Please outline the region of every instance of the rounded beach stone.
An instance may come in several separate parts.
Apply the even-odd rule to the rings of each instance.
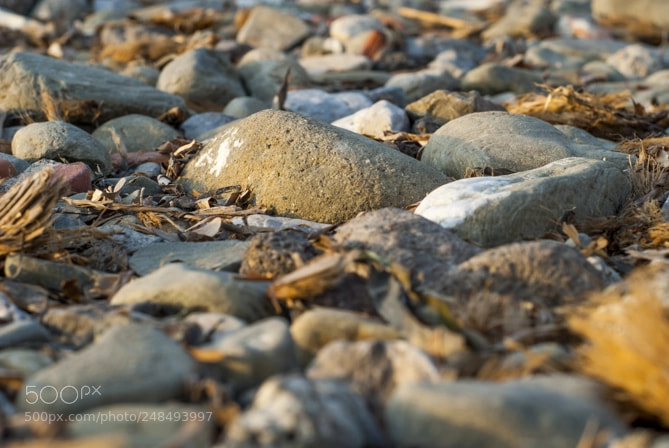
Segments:
[[[102,125],[93,132],[92,136],[96,139],[111,153],[116,152],[117,146],[111,134],[116,133],[128,152],[147,151],[152,151],[161,145],[161,144],[178,136],[179,132],[170,126],[153,118],[147,116],[136,114],[131,114],[110,120]]]

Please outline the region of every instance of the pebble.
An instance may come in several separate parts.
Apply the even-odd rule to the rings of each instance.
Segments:
[[[116,152],[122,151],[122,147],[128,152],[149,151],[153,151],[163,143],[176,137],[179,135],[178,131],[170,126],[155,119],[147,116],[135,114],[131,114],[110,120],[98,127],[91,135],[103,145],[110,154]],[[118,137],[120,144],[115,141],[114,134]]]
[[[487,41],[506,36],[517,37],[547,36],[553,34],[554,28],[557,18],[547,7],[539,2],[512,2],[507,8],[503,17],[493,25],[486,29],[482,34],[483,39]]]
[[[253,190],[255,203],[259,205],[272,204],[277,214],[320,222],[333,223],[349,219],[362,211],[389,206],[405,206],[423,197],[428,191],[446,182],[445,176],[435,170],[381,144],[361,136],[291,112],[267,110],[235,122],[204,147],[197,156],[188,163],[180,179],[185,188],[201,191],[214,190],[224,186],[240,184]],[[320,207],[321,203],[329,203],[329,208]]]
[[[15,348],[0,350],[0,369],[25,378],[45,368],[53,363],[53,359],[47,355],[39,351]]]
[[[235,116],[224,112],[205,112],[193,115],[183,122],[180,128],[184,135],[184,137],[190,140],[197,139],[202,140],[201,137],[211,131],[218,129],[227,124],[235,120]],[[242,97],[237,97],[232,100],[226,105],[226,109],[235,101]]]
[[[92,175],[91,169],[85,164],[81,162],[74,162],[76,163],[64,164],[58,164],[54,166],[54,172],[61,177],[68,187],[71,194],[81,193],[85,193],[92,189],[92,185],[91,181]]]
[[[225,53],[211,49],[197,48],[181,54],[164,67],[159,76],[156,87],[162,91],[177,95],[183,98],[188,106],[197,112],[214,111],[220,110],[233,98],[247,94],[234,67],[229,61]]]
[[[9,348],[14,348],[18,346],[40,346],[45,343],[50,341],[51,337],[47,330],[40,324],[34,321],[20,319],[4,324],[0,328],[0,349]]]
[[[331,37],[341,42],[347,50],[352,39],[359,35],[372,30],[383,31],[385,28],[382,22],[376,17],[369,15],[359,15],[345,15],[334,20],[330,25],[329,31]]]
[[[27,412],[76,413],[100,406],[128,402],[160,402],[178,398],[184,394],[184,383],[194,372],[194,362],[182,348],[162,332],[147,325],[129,324],[114,326],[88,347],[66,358],[27,378],[17,401],[18,407]],[[33,400],[27,395],[31,390],[52,393],[48,400]],[[57,391],[58,397],[53,395],[53,390]]]
[[[41,159],[49,159],[58,161],[65,160],[72,162],[79,161],[86,163],[94,172],[100,172],[105,175],[110,173],[112,167],[110,153],[105,147],[89,134],[76,126],[65,122],[56,121],[33,123],[19,130],[12,141],[12,154],[28,162],[34,162]]]
[[[608,162],[572,157],[553,162],[536,169],[503,176],[462,179],[445,185],[430,193],[416,209],[416,213],[453,231],[460,236],[487,247],[525,239],[538,238],[553,230],[565,212],[575,211],[577,221],[596,216],[606,216],[614,213],[625,203],[631,190],[628,176],[614,165]],[[515,210],[511,215],[508,210]]]
[[[316,89],[303,89],[288,92],[285,105],[286,109],[294,112],[314,118],[326,123],[331,123],[341,118],[348,116],[365,108],[369,107],[373,104],[369,97],[361,92],[353,92],[329,93]]]
[[[236,280],[234,274],[208,270],[192,267],[182,263],[170,263],[145,276],[125,284],[111,299],[111,304],[135,305],[145,302],[158,305],[178,307],[184,309],[225,313],[249,321],[254,321],[271,315],[271,308],[265,296],[267,283]]]
[[[427,95],[411,103],[406,106],[406,112],[413,121],[424,118],[437,125],[440,126],[452,120],[471,113],[490,111],[505,111],[504,107],[483,98],[477,91],[463,92],[450,92],[446,90],[435,90]]]
[[[319,252],[310,242],[306,233],[298,231],[288,230],[280,231],[260,233],[250,239],[245,249],[239,270],[240,274],[250,276],[258,276],[271,278],[290,273],[302,264],[307,262],[317,256]]]
[[[629,79],[637,79],[645,77],[669,66],[669,57],[664,56],[663,52],[648,46],[637,44],[632,44],[607,57],[606,62]]]
[[[326,55],[304,57],[299,60],[300,65],[305,69],[307,73],[311,78],[315,78],[325,73],[336,72],[345,72],[359,70],[370,70],[372,67],[372,61],[366,56],[355,54],[328,54]]]
[[[244,96],[235,98],[229,102],[223,110],[223,114],[237,118],[243,118],[265,109],[269,109],[269,105],[261,100],[253,97]]]
[[[0,158],[0,179],[7,178],[11,177],[17,174],[17,170],[13,163],[7,159],[3,158]]]
[[[592,0],[592,12],[595,19],[600,22],[605,23],[624,28],[631,33],[641,37],[659,37],[662,30],[666,29],[669,25],[669,5],[662,0],[649,0],[643,3],[631,2],[626,2],[622,0]]]
[[[490,62],[480,65],[465,74],[460,81],[462,90],[476,90],[483,94],[496,94],[511,91],[517,94],[521,94],[537,90],[536,84],[541,84],[543,80],[540,73],[524,69],[506,66],[498,63]]]
[[[458,80],[451,75],[448,71],[438,68],[432,68],[410,73],[402,73],[394,75],[386,82],[385,87],[395,86],[400,87],[404,90],[407,102],[413,102],[431,93],[436,90],[454,90],[458,88]]]
[[[277,50],[286,50],[290,49],[310,35],[310,29],[308,25],[297,17],[265,6],[256,6],[251,11],[244,24],[238,32],[236,38],[238,42],[249,45],[253,47],[260,47],[271,48]]]
[[[356,133],[382,139],[386,132],[409,132],[409,120],[404,110],[387,101],[382,100],[367,108],[361,110],[349,116],[341,118],[332,122],[332,125],[346,129]]]
[[[20,174],[29,168],[30,164],[24,160],[11,154],[7,154],[0,152],[0,160],[4,161],[0,163],[4,163],[7,162],[11,164],[13,168],[12,175]],[[8,167],[8,171],[12,169]],[[9,175],[5,177],[10,177]]]

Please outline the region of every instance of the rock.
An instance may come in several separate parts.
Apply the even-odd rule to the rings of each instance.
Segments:
[[[417,161],[372,140],[291,112],[267,110],[230,124],[223,133],[207,144],[193,160],[188,163],[179,181],[186,188],[201,191],[213,190],[225,185],[241,185],[254,191],[253,202],[259,205],[272,206],[279,215],[330,223],[344,221],[363,211],[390,206],[404,206],[422,197],[424,192],[447,181],[443,175]]]
[[[56,103],[66,100],[69,108],[68,121],[77,124],[93,124],[98,121],[104,122],[116,117],[135,113],[153,117],[157,117],[174,107],[185,108],[183,99],[151,87],[140,81],[90,66],[79,65],[27,52],[12,52],[0,60],[0,108],[11,114],[28,114],[38,121],[46,119],[44,108],[44,97],[51,98]]]
[[[316,357],[309,366],[306,373],[309,379],[339,379],[349,382],[354,390],[366,397],[373,407],[375,414],[381,415],[383,406],[395,389],[405,384],[437,382],[440,378],[437,367],[427,355],[414,346],[403,340],[389,341],[367,340],[358,342],[340,341],[332,342],[319,351]]]
[[[399,387],[391,397],[385,410],[386,424],[392,441],[399,446],[426,447],[477,447],[484,448],[518,446],[556,448],[577,445],[590,421],[597,420],[599,430],[608,430],[611,439],[621,435],[626,431],[625,426],[609,409],[599,402],[549,389],[529,381],[515,381],[503,383],[492,383],[480,381],[459,381],[454,383],[410,384]]]
[[[367,96],[360,92],[353,91],[336,93],[327,93],[321,90],[315,89],[305,89],[289,91],[286,98],[285,106],[286,110],[317,119],[326,123],[331,123],[336,120],[353,114],[372,105],[371,101]]]
[[[472,42],[464,40],[453,39],[451,44],[447,44],[440,46],[441,50],[429,64],[429,68],[439,68],[447,71],[457,79],[461,78],[465,73],[473,69],[486,57],[487,53],[483,47]]]
[[[344,44],[345,48],[349,46],[352,39],[358,35],[372,30],[381,31],[385,30],[383,23],[376,17],[369,15],[345,15],[332,21],[330,25],[330,36]]]
[[[225,446],[230,448],[253,447],[262,447],[285,448],[298,446],[307,447],[330,447],[341,446],[362,448],[368,446],[384,446],[383,438],[377,425],[367,409],[363,397],[353,393],[344,383],[332,380],[317,380],[311,381],[299,375],[285,375],[271,378],[262,385],[256,394],[252,406],[231,423],[226,434]]]
[[[407,105],[406,110],[407,114],[414,120],[425,118],[440,126],[452,120],[471,113],[490,111],[506,111],[504,107],[490,101],[484,99],[477,91],[463,92],[449,92],[445,90],[437,90]]]
[[[31,320],[30,315],[25,312],[16,305],[14,303],[4,292],[0,292],[0,324],[5,324],[22,320]]]
[[[113,296],[110,303],[115,304],[138,304],[143,302],[230,314],[248,321],[253,321],[272,315],[272,309],[265,295],[266,283],[237,280],[232,273],[210,271],[188,266],[181,263],[170,263],[146,276],[127,283]]]
[[[243,255],[250,243],[236,240],[225,240],[223,241],[193,242],[157,242],[145,245],[137,250],[129,259],[129,267],[139,275],[144,276],[170,263],[179,262],[193,267],[215,271],[223,271],[236,272],[241,264]]]
[[[610,141],[596,137],[583,129],[568,125],[554,125],[555,128],[559,130],[573,141],[578,144],[596,146],[600,146],[604,149],[610,151],[614,150],[617,146],[616,144]]]
[[[659,38],[664,30],[669,27],[669,4],[662,0],[645,0],[633,2],[629,2],[622,0],[592,0],[592,12],[595,19],[599,22],[607,26],[615,26],[624,28],[628,31],[641,37],[652,38],[650,37]]]
[[[201,136],[214,129],[216,129],[229,123],[235,119],[235,117],[225,113],[215,112],[203,112],[205,113],[196,114],[184,121],[181,126],[181,129],[184,134],[184,137],[190,140],[195,139],[200,140]],[[226,108],[233,102],[240,98],[235,98],[230,102]]]
[[[315,78],[325,73],[336,72],[343,72],[359,70],[370,70],[372,67],[372,62],[368,57],[357,54],[330,54],[326,55],[306,57],[299,60],[300,65],[303,67],[311,78]]]
[[[552,162],[569,157],[582,157],[610,161],[622,169],[627,167],[629,163],[626,155],[606,150],[600,146],[584,145],[577,144],[553,126],[543,121],[532,117],[502,112],[484,112],[467,115],[449,122],[433,134],[424,149],[421,160],[425,163],[441,170],[446,174],[458,178],[464,177],[469,169],[488,167],[518,171],[538,168]]]
[[[639,44],[631,44],[606,58],[606,62],[628,78],[633,79],[637,79],[645,77],[669,65],[669,58],[665,57],[663,51],[647,46]]]
[[[298,349],[298,355],[302,365],[306,365],[317,352],[331,342],[339,340],[358,341],[370,339],[375,340],[390,340],[399,338],[399,332],[388,325],[376,320],[353,312],[328,308],[316,308],[305,312],[295,319],[291,327],[291,333]]]
[[[0,159],[8,162],[12,165],[15,171],[13,175],[22,173],[30,167],[30,163],[27,162],[20,158],[13,155],[0,152]]]
[[[73,443],[89,437],[109,436],[123,434],[125,438],[125,447],[147,447],[180,445],[195,448],[210,448],[214,439],[214,420],[208,409],[204,407],[178,403],[158,404],[147,404],[127,403],[93,408],[88,413],[100,416],[98,422],[83,418],[75,419],[67,424],[64,433]]]
[[[439,225],[410,212],[398,209],[387,208],[366,213],[351,220],[339,227],[335,235],[335,241],[347,249],[357,248],[370,251],[396,262],[423,278],[424,286],[429,289],[440,285],[445,272],[480,252],[479,248],[462,240],[458,236]]]
[[[399,86],[404,90],[407,102],[413,102],[431,93],[436,90],[456,90],[458,87],[458,80],[445,70],[437,68],[431,68],[409,73],[402,73],[393,75],[386,83],[385,86]]]
[[[120,246],[122,250],[128,253],[134,253],[139,249],[152,243],[163,241],[162,238],[155,235],[148,235],[144,233],[133,230],[127,226],[121,225],[106,224],[99,227],[99,230],[107,232],[113,241]]]
[[[386,131],[405,132],[409,132],[409,120],[404,110],[387,101],[382,100],[367,108],[361,110],[349,116],[341,118],[333,122],[332,125],[355,132],[359,134],[380,138],[384,136]]]
[[[533,170],[500,177],[481,177],[464,179],[442,186],[428,195],[417,208],[416,213],[451,229],[460,236],[487,247],[525,239],[537,238],[554,229],[565,212],[574,211],[577,224],[590,217],[613,215],[627,201],[631,190],[628,175],[611,163],[580,158],[566,158]]]
[[[549,46],[542,45],[542,40],[529,45],[523,59],[525,63],[534,68],[549,68],[564,70],[576,70],[591,60],[581,55],[574,55],[558,50],[554,49]]]
[[[154,180],[145,176],[137,175],[131,175],[121,179],[108,177],[99,181],[98,184],[101,187],[115,189],[119,182],[124,182],[122,187],[116,192],[124,203],[132,203],[127,199],[136,198],[141,194],[145,197],[155,195],[159,195],[163,193],[162,187]]]
[[[18,346],[30,346],[35,345],[39,347],[45,342],[49,342],[51,338],[49,333],[40,323],[30,320],[18,320],[4,324],[0,328],[0,349],[11,348],[15,348]]]
[[[310,234],[315,233],[330,226],[327,224],[304,220],[259,214],[254,214],[244,218],[237,217],[232,219],[233,224],[243,226],[248,226],[252,228],[268,228],[276,231],[289,229],[296,230]]]
[[[86,163],[94,172],[101,172],[106,175],[112,170],[111,157],[107,149],[89,134],[75,126],[68,123],[56,121],[33,123],[21,129],[17,133],[12,141],[12,153],[16,156],[29,162],[33,162],[44,158],[58,161],[65,160],[72,162],[79,161]]]
[[[105,123],[96,129],[92,134],[107,150],[110,154],[118,151],[118,147],[112,136],[114,133],[119,137],[120,141],[128,152],[147,151],[152,151],[160,146],[161,144],[178,136],[179,132],[170,126],[155,119],[147,116],[135,114],[131,114],[113,119]]]
[[[153,67],[148,66],[144,65],[130,65],[120,72],[122,75],[136,79],[141,81],[150,86],[155,87],[157,83],[158,79],[160,75],[160,71]]]
[[[553,31],[557,18],[548,8],[539,2],[525,1],[519,1],[510,3],[503,17],[485,30],[482,34],[483,39],[487,41],[497,38],[507,36],[516,37],[533,37],[537,36],[544,37],[551,35]]]
[[[223,52],[204,48],[196,48],[181,54],[164,67],[157,82],[157,89],[181,96],[189,107],[199,112],[221,110],[232,99],[239,96],[245,96],[246,92],[236,71]]]
[[[241,263],[240,274],[247,276],[256,276],[272,278],[289,273],[297,268],[296,261],[297,257],[303,264],[317,256],[319,252],[311,243],[304,232],[286,230],[257,234],[249,241]]]
[[[302,58],[307,58],[315,56],[320,56],[330,54],[339,54],[344,53],[344,47],[342,43],[334,38],[314,36],[305,40],[301,46],[300,53]]]
[[[612,66],[602,61],[591,61],[581,66],[580,75],[582,80],[588,81],[591,80],[595,80],[605,82],[622,82],[626,81],[626,77]]]
[[[403,89],[397,86],[391,86],[387,87],[383,86],[375,89],[364,91],[362,92],[374,103],[383,100],[385,100],[401,108],[406,107],[406,95]]]
[[[0,179],[8,178],[17,175],[17,170],[12,162],[4,158],[0,158]]]
[[[144,162],[134,168],[133,174],[141,174],[150,178],[154,179],[161,174],[161,167],[158,163],[152,162]]]
[[[194,372],[194,362],[182,348],[162,332],[147,325],[131,324],[114,326],[90,346],[28,378],[17,400],[17,406],[25,411],[47,411],[51,413],[78,413],[98,406],[127,402],[160,402],[180,397],[184,391],[185,382]],[[36,399],[30,392],[38,394],[43,391],[42,398]]]
[[[63,1],[65,0],[39,0],[36,4],[32,11],[31,16],[43,22],[54,22],[59,32],[72,27],[75,20],[80,18],[85,14],[91,12],[91,4],[85,0]]]
[[[243,118],[265,109],[270,108],[268,104],[254,97],[237,97],[230,101],[223,110],[223,114],[238,118]]]
[[[246,323],[242,320],[232,316],[220,313],[197,312],[189,314],[184,320],[185,324],[195,324],[200,330],[200,332],[204,337],[202,342],[215,344],[218,341],[226,337],[230,334],[245,327]]]
[[[54,173],[60,176],[64,181],[68,187],[71,194],[81,193],[85,193],[92,189],[91,177],[92,177],[91,169],[85,164],[81,162],[75,162],[77,163],[65,164],[59,164],[54,166]]]
[[[250,94],[266,103],[270,103],[281,88],[287,73],[290,69],[289,87],[294,88],[308,88],[311,83],[309,76],[302,66],[294,59],[280,51],[264,48],[259,48],[246,53],[237,65],[237,70]]]
[[[256,6],[251,11],[248,17],[239,31],[236,38],[239,43],[247,44],[253,47],[260,47],[271,48],[277,50],[289,50],[309,36],[310,32],[309,26],[299,18],[272,8],[263,6]]]
[[[220,380],[232,384],[235,390],[243,390],[258,386],[270,376],[297,371],[298,366],[295,348],[287,323],[284,319],[277,317],[272,317],[228,333],[219,339],[203,347],[219,352],[223,359],[215,365],[220,372]]]
[[[540,84],[543,82],[541,74],[533,71],[511,67],[496,63],[490,62],[481,65],[465,74],[460,82],[462,90],[476,90],[483,94],[496,94],[511,91],[517,94],[521,94],[536,90],[537,88],[536,84]]]
[[[26,377],[41,370],[53,363],[52,358],[41,352],[32,350],[14,348],[11,348],[0,351],[0,370],[23,377]]]
[[[550,50],[554,54],[567,56],[577,58],[583,61],[604,60],[612,54],[626,47],[628,44],[620,40],[606,39],[590,39],[568,38],[553,38],[549,39],[543,39],[534,43],[529,44],[528,51],[535,47],[542,49]]]
[[[23,15],[27,15],[33,7],[37,0],[0,0],[0,7],[17,13]]]

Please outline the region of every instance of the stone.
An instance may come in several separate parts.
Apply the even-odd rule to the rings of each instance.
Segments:
[[[542,49],[550,50],[554,55],[562,55],[577,58],[582,61],[604,60],[612,54],[626,47],[628,44],[623,41],[611,39],[590,39],[568,38],[548,38],[529,44],[528,51],[535,47]]]
[[[128,226],[109,224],[105,224],[99,227],[100,231],[108,232],[109,237],[124,251],[128,253],[134,253],[139,249],[151,243],[163,241],[161,237],[154,235],[150,235],[134,230]]]
[[[348,15],[345,15],[334,20],[332,22],[329,29],[331,37],[343,43],[346,48],[352,39],[356,36],[365,32],[374,30],[379,31],[383,31],[385,28],[382,22],[377,18],[371,15],[357,15],[352,14]]]
[[[372,70],[372,61],[367,57],[363,55],[345,53],[347,54],[331,54],[316,56],[304,57],[299,60],[300,65],[305,69],[307,73],[311,78],[315,78],[326,73],[337,72],[343,72],[359,70]]]
[[[259,321],[251,325],[227,333],[217,340],[202,347],[219,352],[222,356],[222,360],[216,364],[220,380],[232,385],[235,390],[239,391],[258,386],[271,376],[286,373],[290,373],[298,370],[298,366],[295,348],[287,322],[279,316]]]
[[[480,252],[479,248],[463,240],[452,232],[433,222],[405,210],[387,208],[363,214],[338,227],[334,237],[336,242],[347,249],[361,249],[370,251],[402,265],[423,278],[424,286],[428,289],[434,288],[440,285],[445,272]]]
[[[272,278],[292,272],[301,264],[307,262],[317,256],[319,252],[309,240],[307,234],[299,231],[284,230],[264,233],[260,233],[251,238],[243,255],[243,259],[239,270],[240,274],[247,276],[256,276]]]
[[[573,55],[541,44],[542,40],[529,45],[524,57],[524,62],[534,68],[544,68],[576,70],[591,60],[581,55]]]
[[[29,52],[12,52],[0,60],[0,108],[11,114],[28,114],[38,121],[46,119],[44,108],[44,97],[53,99],[56,103],[66,100],[68,104],[80,106],[67,118],[71,123],[91,125],[99,121],[104,122],[116,117],[136,113],[156,118],[174,107],[185,108],[183,99],[149,86],[139,80],[116,74],[106,70],[84,65],[79,65]]]
[[[485,99],[476,91],[464,92],[451,92],[444,90],[437,90],[411,103],[406,106],[406,112],[412,120],[426,118],[432,122],[440,126],[452,120],[471,113],[490,111],[505,111],[506,109],[502,106]]]
[[[237,70],[242,79],[250,95],[266,103],[271,103],[274,97],[282,87],[286,75],[290,70],[289,83],[289,88],[308,88],[311,84],[309,76],[302,66],[293,58],[279,51],[266,48],[257,48],[245,54],[237,65]]]
[[[13,155],[0,152],[0,159],[8,162],[12,165],[15,171],[15,174],[19,174],[22,173],[30,167],[30,163],[29,163],[22,159]]]
[[[332,125],[355,132],[359,134],[380,138],[384,136],[386,131],[405,132],[409,132],[409,120],[404,110],[387,101],[382,100],[367,108],[361,110],[349,116],[341,118],[333,122]]]
[[[657,38],[661,36],[662,32],[669,28],[669,4],[662,0],[643,0],[632,2],[621,0],[593,0],[591,5],[594,18],[600,23],[610,26],[621,27],[638,36],[649,38],[653,37]]]
[[[117,135],[124,148],[129,152],[148,151],[153,151],[166,141],[171,140],[179,135],[178,131],[170,126],[151,117],[135,114],[132,114],[116,118],[106,122],[96,129],[91,135],[103,145],[110,154],[118,151],[117,143],[114,141],[113,134]]]
[[[645,77],[661,69],[666,68],[669,64],[669,57],[664,56],[664,51],[648,46],[639,44],[631,44],[606,58],[606,62],[629,79],[637,79]]]
[[[60,176],[64,181],[68,187],[71,194],[81,193],[85,193],[92,189],[91,177],[92,177],[91,169],[85,164],[81,162],[77,162],[75,163],[54,165],[54,173]]]
[[[111,189],[115,189],[117,184],[122,181],[124,182],[122,187],[117,192],[118,196],[129,203],[128,198],[137,198],[140,194],[144,197],[155,195],[159,195],[163,193],[162,187],[154,180],[142,175],[130,175],[121,179],[108,177],[99,181],[98,186]]]
[[[606,150],[600,145],[579,145],[547,122],[527,116],[495,111],[470,114],[448,122],[434,133],[423,150],[422,162],[441,170],[446,174],[458,178],[464,178],[468,169],[488,167],[495,169],[507,169],[515,172],[538,168],[555,161],[569,157],[582,157],[609,161],[622,169],[626,168],[629,164],[626,154]]]
[[[541,84],[543,81],[541,74],[533,71],[507,66],[498,63],[490,62],[481,65],[465,74],[460,81],[462,90],[476,90],[483,94],[495,94],[509,91],[519,94],[527,93],[532,91],[537,90],[537,84]]]
[[[265,109],[269,109],[269,104],[259,99],[252,97],[237,97],[230,101],[223,110],[223,114],[237,118],[243,118]]]
[[[321,349],[333,341],[342,340],[354,341],[369,340],[391,340],[401,337],[398,331],[386,324],[374,319],[348,311],[329,308],[316,308],[307,311],[296,318],[291,326],[291,333],[298,349],[298,356],[302,365],[306,365]]]
[[[91,4],[85,0],[64,1],[62,0],[39,0],[31,12],[31,16],[43,22],[54,22],[59,32],[71,28],[76,19],[80,19],[84,15],[91,12]]]
[[[437,171],[382,144],[358,135],[291,112],[268,110],[231,123],[224,131],[206,145],[186,166],[178,182],[188,190],[194,189],[201,191],[214,190],[226,185],[240,185],[253,191],[252,202],[259,205],[272,206],[278,215],[329,223],[345,221],[360,212],[390,206],[403,207],[420,199],[427,191],[447,182],[447,178]]]
[[[236,272],[241,264],[243,255],[249,246],[248,242],[233,240],[225,240],[223,241],[193,242],[155,242],[139,248],[129,259],[129,267],[140,276],[144,276],[168,264],[178,262],[194,267],[216,271],[223,271]]]
[[[98,421],[83,418],[75,419],[67,424],[64,433],[72,443],[92,437],[111,436],[124,434],[124,447],[151,447],[160,446],[183,445],[194,448],[206,448],[211,447],[214,440],[214,419],[208,408],[204,407],[179,403],[155,404],[126,403],[93,408],[87,413],[100,416]]]
[[[264,47],[282,51],[291,49],[310,35],[310,28],[306,23],[294,15],[288,14],[266,6],[257,6],[252,9],[243,25],[238,32],[236,38],[237,42],[249,45],[253,47]]]
[[[150,86],[156,87],[157,82],[160,75],[160,71],[156,68],[144,65],[128,65],[125,69],[120,72],[121,75],[133,78],[141,81]]]
[[[255,396],[251,407],[231,423],[226,433],[225,446],[231,448],[252,447],[285,448],[298,446],[309,447],[341,447],[362,448],[368,446],[385,446],[382,434],[368,410],[362,397],[354,393],[344,383],[333,380],[309,380],[299,375],[284,375],[271,378],[261,386]]]
[[[386,87],[393,86],[399,86],[404,90],[407,102],[413,102],[431,93],[436,90],[454,90],[458,89],[459,83],[448,71],[438,68],[431,68],[408,73],[402,73],[393,75],[385,84]]]
[[[0,349],[11,348],[15,348],[19,346],[31,346],[35,345],[39,347],[52,339],[49,333],[40,323],[34,321],[21,319],[0,326]]]
[[[397,86],[383,86],[375,89],[363,91],[364,94],[374,103],[383,100],[385,100],[401,108],[406,107],[406,95],[403,89]]]
[[[292,229],[293,230],[298,230],[305,233],[310,234],[318,232],[328,227],[328,224],[314,222],[312,221],[259,214],[253,214],[243,218],[238,217],[232,218],[233,224],[253,228],[271,229],[276,231]]]
[[[0,369],[11,374],[16,374],[22,377],[26,377],[48,366],[53,363],[53,359],[49,356],[39,351],[15,348],[10,348],[0,351]]]
[[[217,112],[205,112],[203,113],[193,115],[186,120],[180,125],[185,138],[191,140],[195,139],[200,140],[200,137],[210,131],[221,127],[235,120],[235,117],[225,113]],[[239,98],[232,99],[226,108],[233,102]]]
[[[0,324],[4,324],[8,323],[15,322],[22,320],[30,320],[30,315],[17,306],[4,292],[0,292]]]
[[[614,150],[617,146],[615,143],[604,139],[598,138],[583,129],[574,126],[566,125],[554,125],[555,128],[559,130],[573,141],[578,144],[596,146],[600,146],[606,150],[610,151]]]
[[[27,379],[16,402],[18,407],[25,411],[59,413],[77,413],[99,406],[127,402],[159,402],[178,398],[184,394],[186,380],[195,373],[195,363],[181,347],[162,332],[148,325],[130,324],[114,326],[88,347],[38,372]],[[44,392],[43,397],[50,397],[35,400],[29,391]]]
[[[602,61],[591,61],[582,65],[580,71],[581,79],[586,82],[590,81],[615,82],[624,82],[627,77],[610,65]]]
[[[429,64],[429,68],[438,68],[446,70],[459,80],[462,76],[467,72],[475,68],[486,57],[487,53],[485,49],[481,46],[469,41],[453,39],[451,44],[446,44],[434,58]]]
[[[17,175],[17,170],[12,162],[4,158],[0,158],[0,179],[8,178]]]
[[[38,0],[0,0],[0,7],[18,13],[16,14],[27,15],[33,7]]]
[[[369,97],[360,92],[351,91],[347,92],[330,93],[317,89],[303,89],[297,90],[289,91],[286,98],[285,106],[286,110],[317,119],[326,123],[331,123],[339,119],[353,114],[365,108],[372,106],[372,102]]]
[[[104,174],[109,174],[111,170],[111,156],[107,149],[88,133],[77,127],[65,122],[52,121],[48,122],[33,123],[21,129],[17,133],[12,141],[12,154],[31,163],[44,158],[59,161],[66,160],[70,162],[80,161],[85,163],[95,172],[100,172]]]
[[[248,321],[254,321],[272,315],[272,308],[265,296],[266,283],[239,280],[231,273],[211,271],[188,266],[182,263],[170,263],[145,276],[125,284],[112,298],[109,303],[131,305],[146,302],[195,310],[215,312],[230,314]]]
[[[545,37],[553,34],[554,28],[557,18],[549,9],[540,2],[526,1],[516,1],[509,4],[503,17],[485,30],[482,34],[483,39],[487,41],[506,36],[510,36],[514,38],[525,37],[534,37],[536,36]]]
[[[307,368],[306,374],[309,379],[331,378],[349,382],[354,390],[366,397],[373,407],[375,414],[381,415],[383,406],[395,389],[405,384],[438,382],[440,378],[439,371],[431,359],[423,352],[406,341],[400,340],[387,341],[379,340],[366,340],[356,342],[336,341],[329,344],[319,351],[317,355]]]
[[[157,89],[181,96],[189,107],[198,112],[213,111],[219,111],[232,99],[239,96],[245,96],[246,92],[234,67],[228,60],[227,55],[220,51],[203,48],[196,48],[179,55],[163,68],[157,82]]]
[[[391,397],[385,411],[385,420],[392,442],[399,446],[426,447],[513,447],[518,446],[554,448],[578,445],[589,422],[596,420],[600,431],[608,430],[610,441],[626,432],[625,426],[605,405],[597,401],[549,389],[529,381],[515,381],[500,383],[464,380],[451,383],[442,382],[431,384],[409,384],[399,387]]]
[[[155,162],[144,162],[135,167],[132,174],[141,174],[150,178],[155,179],[159,175],[160,175],[162,170],[160,165]]]
[[[628,199],[631,190],[628,175],[609,162],[572,157],[553,162],[540,168],[504,176],[462,179],[443,186],[429,194],[416,209],[416,213],[438,223],[459,235],[485,247],[489,247],[520,240],[538,238],[553,230],[567,211],[574,211],[577,224],[590,217],[614,215]]]

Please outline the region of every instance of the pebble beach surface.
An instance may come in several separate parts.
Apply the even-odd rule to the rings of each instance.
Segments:
[[[669,444],[669,5],[666,0],[382,0],[329,2],[318,0],[37,0],[0,0],[0,447],[229,447],[666,448]]]

